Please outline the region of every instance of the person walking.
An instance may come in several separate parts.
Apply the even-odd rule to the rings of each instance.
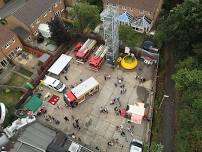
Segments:
[[[73,126],[76,130],[77,127],[75,123],[73,123]]]
[[[64,119],[66,122],[69,121],[68,117],[66,116],[65,115]]]
[[[64,76],[65,80],[68,80],[67,76]]]

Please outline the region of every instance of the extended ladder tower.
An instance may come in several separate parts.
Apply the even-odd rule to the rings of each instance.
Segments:
[[[106,56],[107,63],[114,65],[119,53],[119,44],[118,21],[117,23],[116,18],[118,15],[118,8],[117,8],[114,6],[109,6],[105,9],[104,9],[100,16],[101,16],[101,20],[103,21],[104,35],[105,42],[105,46],[109,48],[107,53]]]

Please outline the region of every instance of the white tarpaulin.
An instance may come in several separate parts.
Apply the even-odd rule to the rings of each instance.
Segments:
[[[50,72],[54,74],[59,75],[64,68],[65,68],[72,58],[71,56],[68,56],[64,54],[62,54],[56,61],[49,69],[48,72]]]
[[[144,116],[145,108],[144,107],[144,103],[138,102],[137,102],[133,105],[129,105],[129,109],[128,109],[127,113],[136,114],[134,115]]]

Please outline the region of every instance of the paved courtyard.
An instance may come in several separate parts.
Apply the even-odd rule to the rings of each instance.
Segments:
[[[127,131],[125,131],[126,135],[125,138],[121,136],[119,131],[117,131],[116,126],[123,125],[125,129],[131,125],[127,120],[118,115],[116,115],[114,109],[115,105],[110,105],[111,100],[115,97],[120,97],[121,105],[125,108],[127,104],[133,104],[138,101],[139,102],[150,103],[150,96],[149,92],[152,88],[152,79],[153,75],[154,67],[145,65],[143,62],[139,61],[138,67],[133,71],[125,71],[121,69],[112,69],[106,62],[103,66],[100,71],[96,72],[89,70],[88,63],[84,64],[78,64],[72,59],[71,65],[67,73],[65,75],[69,78],[66,81],[63,74],[60,75],[60,80],[66,84],[70,88],[71,85],[79,84],[80,79],[86,80],[88,78],[92,76],[99,82],[100,86],[100,91],[94,95],[90,97],[75,108],[71,109],[72,108],[65,107],[65,103],[63,100],[63,94],[52,90],[47,88],[48,87],[43,87],[43,94],[46,94],[46,92],[60,96],[59,102],[54,106],[47,102],[49,100],[45,100],[44,103],[47,108],[47,113],[60,121],[59,125],[46,121],[43,116],[38,119],[61,130],[68,134],[75,133],[76,139],[80,138],[82,143],[89,145],[94,148],[97,146],[103,151],[110,152],[124,152],[128,151],[131,140],[135,138],[144,141],[146,136],[148,133],[146,130],[146,126],[148,122],[144,120],[141,125],[136,124],[132,124],[134,127],[134,131],[133,136]],[[127,90],[125,94],[120,94],[120,86],[115,87],[114,83],[117,82],[117,78],[123,78],[123,83]],[[74,128],[73,123],[72,114],[75,119],[79,119],[79,121],[81,128],[80,130]],[[137,74],[146,78],[146,82],[141,83],[133,77]],[[107,144],[111,139],[115,139],[118,138],[118,143],[113,146],[108,146]],[[100,113],[99,108],[102,106],[107,107],[109,111],[109,114],[104,113]],[[103,76],[108,74],[111,74],[111,79],[105,81]],[[64,121],[64,116],[68,117],[70,121]],[[138,70],[141,68],[143,70]],[[58,109],[57,107],[61,107]]]

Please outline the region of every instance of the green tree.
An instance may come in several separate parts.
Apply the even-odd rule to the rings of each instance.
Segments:
[[[73,21],[73,26],[77,29],[81,31],[82,31],[87,28],[94,29],[99,22],[100,20],[99,11],[97,7],[98,6],[92,5],[87,4],[89,3],[80,3],[76,4],[70,12],[70,15],[74,22]]]
[[[103,11],[103,1],[101,0],[80,0],[80,2],[87,3],[89,3],[91,5],[96,5],[101,13],[102,9]]]
[[[134,31],[131,27],[125,25],[121,25],[120,27],[119,25],[119,38],[125,46],[132,47],[140,47],[142,45],[144,38],[144,34],[138,33]]]
[[[163,152],[164,146],[160,143],[161,144],[153,143],[152,143],[150,147],[150,152]]]
[[[184,69],[179,69],[175,75],[173,77],[176,83],[176,88],[179,90],[184,91],[189,90],[193,90],[193,91],[195,90],[202,89],[202,70],[195,69],[191,70],[186,69],[188,68],[182,68]]]
[[[51,35],[51,39],[56,42],[57,45],[59,45],[63,43],[68,42],[70,39],[70,35],[66,30],[62,21],[57,17],[55,17],[55,19],[48,23],[49,27],[50,27]]]
[[[160,43],[157,43],[161,46],[167,47],[175,51],[178,56],[182,58],[191,52],[192,48],[192,44],[195,43],[200,42],[202,38],[202,27],[201,29],[202,22],[201,17],[202,19],[202,2],[198,0],[186,0],[185,2],[171,10],[168,17],[163,16],[160,21],[159,25],[158,26],[158,30],[156,34],[156,40]]]
[[[192,69],[195,67],[195,59],[193,57],[189,57],[185,59],[178,62],[176,66],[177,71],[178,70],[183,68]]]

